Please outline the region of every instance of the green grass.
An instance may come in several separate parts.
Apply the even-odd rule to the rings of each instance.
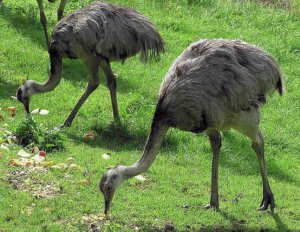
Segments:
[[[266,160],[270,184],[274,194],[277,207],[275,213],[257,211],[262,195],[262,188],[257,159],[248,140],[234,131],[224,132],[219,172],[220,212],[207,211],[199,207],[209,202],[210,190],[211,150],[206,137],[172,129],[168,133],[159,155],[154,164],[144,175],[148,180],[142,183],[132,180],[124,184],[117,192],[111,210],[112,220],[94,222],[104,231],[130,231],[137,227],[142,231],[163,231],[166,224],[173,224],[177,231],[227,231],[300,231],[300,160],[299,156],[300,138],[299,108],[300,104],[300,17],[296,10],[283,9],[275,5],[271,7],[252,1],[232,1],[202,0],[198,1],[164,0],[117,0],[112,2],[137,9],[153,21],[166,41],[166,51],[160,61],[144,65],[140,63],[137,56],[128,60],[123,64],[113,63],[113,68],[118,76],[118,100],[123,126],[120,131],[111,126],[112,116],[110,97],[102,73],[100,86],[82,107],[70,128],[66,130],[67,145],[65,150],[49,154],[47,158],[58,164],[71,156],[75,158],[75,163],[82,167],[83,171],[54,171],[29,173],[18,179],[24,186],[15,189],[10,180],[16,178],[21,168],[10,167],[8,163],[21,147],[13,146],[9,152],[1,150],[0,161],[0,231],[88,231],[88,224],[82,219],[84,215],[99,214],[103,209],[103,200],[98,188],[98,182],[109,165],[123,164],[130,165],[139,158],[149,130],[161,81],[175,58],[192,42],[205,38],[241,39],[265,49],[277,59],[283,72],[286,92],[282,98],[274,94],[262,110],[261,129],[265,137]],[[0,122],[0,129],[7,122],[9,130],[14,130],[25,116],[22,105],[10,99],[15,93],[22,79],[27,78],[42,82],[46,80],[49,72],[49,59],[35,1],[4,0],[0,13],[0,106],[6,119]],[[34,116],[37,123],[48,129],[61,125],[87,85],[87,72],[82,62],[64,59],[62,83],[52,92],[32,97],[31,109],[40,108],[49,110],[50,114],[46,116]],[[51,197],[46,198],[35,197],[33,193],[46,184],[58,187]],[[56,5],[45,4],[50,30],[56,24]],[[88,4],[91,0],[70,0],[66,8],[67,14]],[[17,116],[11,121],[4,108],[15,105],[17,109]],[[82,135],[92,130],[98,133],[97,139],[93,141],[83,140]],[[111,160],[102,160],[101,155],[108,152],[112,154]],[[82,185],[77,182],[83,179],[90,181],[91,185]]]

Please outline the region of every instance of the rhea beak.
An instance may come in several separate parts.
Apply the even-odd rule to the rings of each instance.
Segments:
[[[105,217],[108,217],[108,211],[110,207],[111,200],[105,200],[105,207],[104,211]]]

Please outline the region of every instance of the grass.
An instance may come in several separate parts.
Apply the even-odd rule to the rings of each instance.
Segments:
[[[125,64],[113,63],[113,68],[118,76],[118,92],[119,108],[123,126],[120,130],[112,127],[112,113],[110,99],[103,75],[99,89],[92,94],[79,112],[72,125],[65,133],[67,138],[66,149],[49,154],[47,158],[56,163],[64,162],[71,155],[82,170],[32,172],[7,165],[16,156],[19,146],[12,146],[10,151],[0,150],[0,231],[87,231],[89,225],[94,224],[100,227],[102,231],[162,231],[171,223],[177,231],[300,231],[300,209],[299,203],[300,177],[300,160],[299,156],[300,134],[299,109],[300,89],[300,17],[296,10],[283,9],[277,5],[271,7],[252,1],[232,1],[202,0],[198,1],[160,0],[143,1],[139,0],[116,0],[112,2],[137,9],[153,21],[166,41],[166,51],[160,61],[142,65],[137,57],[127,60]],[[130,181],[124,184],[116,194],[111,210],[112,220],[105,222],[96,219],[103,209],[103,200],[98,188],[98,182],[109,165],[123,164],[129,165],[135,162],[141,154],[149,129],[161,81],[174,59],[192,42],[204,38],[241,39],[265,49],[277,59],[284,75],[286,94],[282,97],[274,94],[262,110],[261,128],[265,138],[266,159],[270,184],[274,193],[277,206],[275,213],[257,211],[262,195],[262,189],[257,160],[248,140],[234,131],[224,132],[219,172],[220,212],[206,211],[200,207],[209,202],[210,191],[211,152],[207,138],[171,129],[154,164],[144,175],[147,182]],[[0,104],[5,120],[0,122],[0,129],[8,123],[8,130],[14,130],[25,116],[22,106],[9,98],[14,94],[22,79],[27,78],[42,82],[46,80],[49,70],[49,61],[35,1],[4,0],[0,13]],[[50,114],[46,116],[35,115],[36,122],[49,130],[61,124],[87,86],[87,72],[82,62],[64,59],[62,83],[52,92],[32,97],[31,108],[49,109]],[[56,22],[56,5],[46,4],[46,14],[49,20],[49,28],[53,28]],[[71,0],[66,8],[67,14],[88,4],[91,0]],[[11,120],[4,108],[17,106],[17,116]],[[90,131],[97,132],[97,140],[83,140],[82,135]],[[102,160],[101,155],[108,152],[112,155],[110,160]],[[81,185],[79,180],[89,180],[89,185]],[[52,186],[51,191],[44,191],[45,186]]]

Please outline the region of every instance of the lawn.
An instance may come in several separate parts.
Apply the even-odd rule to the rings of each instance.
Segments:
[[[129,59],[123,64],[115,62],[111,65],[118,76],[118,98],[122,127],[117,130],[112,124],[113,118],[109,93],[105,85],[105,78],[101,73],[101,85],[88,99],[80,110],[71,127],[65,130],[66,149],[47,154],[47,159],[55,164],[67,163],[66,158],[74,157],[73,163],[80,166],[81,170],[55,170],[47,168],[39,169],[13,167],[9,165],[10,160],[16,158],[21,146],[11,145],[8,150],[0,150],[0,231],[87,231],[97,227],[101,231],[161,231],[174,229],[180,231],[300,231],[300,148],[300,14],[295,0],[294,9],[280,5],[261,4],[257,1],[201,0],[113,0],[114,3],[133,8],[144,14],[155,24],[166,43],[166,51],[159,61],[153,61],[147,64],[140,63],[138,56]],[[149,131],[161,81],[174,60],[190,43],[205,38],[242,39],[267,51],[277,59],[284,77],[285,93],[283,97],[273,94],[262,109],[261,129],[265,138],[265,151],[269,179],[276,203],[275,213],[257,211],[262,197],[262,188],[257,159],[248,139],[234,131],[223,133],[219,173],[220,211],[206,210],[201,207],[208,203],[210,195],[211,151],[206,136],[170,129],[154,164],[144,175],[146,182],[133,179],[123,185],[116,194],[111,209],[111,219],[107,221],[101,220],[103,209],[103,198],[98,189],[99,180],[109,166],[118,164],[131,165],[140,157]],[[39,20],[39,12],[35,0],[4,0],[0,10],[0,107],[4,120],[0,122],[0,127],[13,132],[26,115],[23,106],[11,98],[23,79],[32,79],[41,82],[47,80],[50,65],[43,32]],[[51,129],[61,125],[87,86],[87,70],[81,61],[64,59],[63,64],[63,78],[59,86],[52,92],[33,96],[30,110],[38,108],[50,110],[48,115],[34,115],[39,127]],[[57,3],[51,5],[45,2],[49,31],[55,26]],[[66,8],[66,14],[89,4],[91,0],[70,0]],[[5,109],[11,106],[17,107],[16,117],[11,118]],[[96,139],[86,140],[82,136],[91,131],[96,134]],[[102,159],[104,153],[110,153],[111,159]]]

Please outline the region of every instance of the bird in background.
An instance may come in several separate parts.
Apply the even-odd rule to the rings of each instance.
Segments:
[[[217,39],[219,40],[203,40],[192,44],[176,59],[163,80],[160,88],[158,101],[152,122],[151,129],[141,157],[136,163],[131,166],[118,165],[105,173],[98,185],[104,196],[104,212],[107,216],[114,195],[118,187],[125,181],[146,171],[153,163],[169,128],[177,128],[184,131],[189,131],[197,134],[204,133],[208,136],[213,154],[212,161],[211,190],[210,202],[205,208],[219,209],[218,174],[219,155],[221,146],[221,132],[232,128],[249,138],[252,143],[252,147],[258,158],[263,187],[263,196],[259,210],[267,210],[270,205],[272,212],[275,207],[275,201],[268,181],[264,156],[264,139],[259,127],[261,106],[266,102],[267,96],[277,90],[281,96],[283,92],[282,79],[278,65],[270,55],[258,48],[241,41]]]
[[[86,90],[81,97],[61,127],[66,127],[70,126],[79,109],[88,97],[98,86],[100,82],[98,72],[100,67],[104,73],[106,78],[106,84],[110,92],[113,112],[114,122],[120,125],[120,119],[118,109],[116,87],[117,89],[116,76],[111,68],[111,61],[123,61],[139,53],[142,61],[147,61],[151,58],[158,57],[164,50],[164,42],[162,38],[151,22],[144,16],[135,10],[109,3],[96,2],[75,12],[61,20],[56,26],[52,34],[51,38],[49,51],[51,68],[49,78],[45,83],[38,83],[32,80],[27,80],[17,91],[17,99],[24,104],[26,112],[30,113],[29,106],[31,97],[35,94],[48,92],[53,90],[59,85],[62,74],[62,60],[65,56],[71,59],[81,59],[85,64],[88,72],[89,82]],[[70,92],[71,96],[77,93]]]
[[[39,8],[40,16],[40,22],[43,28],[44,33],[46,41],[47,47],[49,50],[49,39],[47,27],[47,19],[44,12],[43,0],[36,0]],[[63,17],[64,9],[68,0],[60,0],[60,4],[58,9],[57,11],[57,15],[58,21],[62,19]],[[48,0],[48,2],[53,3],[57,0]],[[0,0],[0,7],[2,4],[2,0]]]

